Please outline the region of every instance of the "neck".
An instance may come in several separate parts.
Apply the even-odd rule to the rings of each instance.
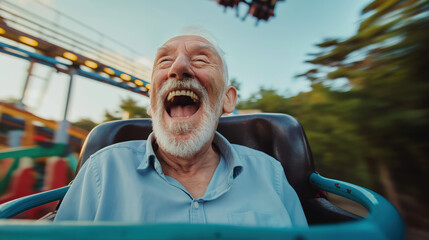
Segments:
[[[207,171],[212,174],[216,168],[218,164],[220,159],[220,155],[216,147],[212,144],[212,140],[203,146],[201,150],[191,156],[187,157],[179,157],[172,155],[164,150],[160,145],[155,152],[163,170],[164,174],[174,177],[177,176],[186,176],[191,177],[200,174],[206,175]]]
[[[207,188],[220,161],[220,155],[218,149],[212,144],[214,137],[214,133],[209,141],[197,152],[191,156],[187,157],[178,157],[171,154],[166,151],[160,146],[154,151],[161,165],[164,174],[173,178],[180,182],[194,198],[198,198],[203,197]]]

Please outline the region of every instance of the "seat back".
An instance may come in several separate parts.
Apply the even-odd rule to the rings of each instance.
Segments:
[[[251,115],[242,115],[222,117],[219,122],[217,130],[232,143],[246,146],[266,153],[281,162],[288,180],[299,196],[300,200],[309,223],[316,223],[335,222],[354,219],[355,217],[348,214],[340,209],[337,209],[323,198],[320,198],[320,191],[311,186],[308,180],[310,174],[314,172],[314,166],[309,146],[302,127],[297,120],[289,115],[283,114],[253,114]],[[80,155],[76,173],[88,158],[97,151],[107,146],[115,143],[133,140],[147,139],[152,130],[151,119],[132,119],[109,122],[102,124],[93,129],[88,136],[84,144]]]
[[[219,122],[217,131],[232,143],[246,146],[266,153],[281,162],[288,180],[297,193],[301,200],[307,199],[313,197],[315,193],[308,183],[308,176],[314,171],[314,167],[310,151],[303,129],[296,119],[286,114],[253,114],[251,115],[243,115],[222,117]],[[93,129],[87,138],[83,146],[76,173],[86,160],[95,152],[107,146],[115,143],[133,140],[146,139],[152,131],[151,119],[132,119],[109,122],[102,124]]]

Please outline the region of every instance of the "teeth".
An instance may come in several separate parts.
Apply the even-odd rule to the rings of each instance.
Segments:
[[[171,101],[175,96],[187,96],[191,97],[194,102],[197,102],[199,99],[197,95],[192,91],[188,90],[177,90],[169,93],[167,97],[167,101]]]

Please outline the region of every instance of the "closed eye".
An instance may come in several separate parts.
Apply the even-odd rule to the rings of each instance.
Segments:
[[[172,63],[173,59],[169,57],[164,57],[159,59],[158,59],[156,63],[156,67],[157,66],[161,68],[170,67],[168,66]]]
[[[162,58],[158,60],[158,63],[162,63],[170,61],[173,61],[169,58]]]
[[[197,58],[191,59],[195,62],[204,63],[207,63],[205,64],[209,63],[209,60],[206,58],[199,57]]]

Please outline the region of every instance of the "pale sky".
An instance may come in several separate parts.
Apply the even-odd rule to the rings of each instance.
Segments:
[[[311,66],[303,62],[311,58],[306,54],[314,53],[318,50],[314,45],[328,38],[345,38],[355,34],[361,18],[359,13],[370,0],[288,0],[278,3],[275,12],[276,16],[268,22],[261,21],[256,27],[254,18],[249,16],[245,21],[235,17],[235,11],[229,8],[226,12],[212,0],[57,0],[46,0],[45,3],[111,37],[137,51],[139,61],[150,62],[154,57],[157,49],[168,39],[183,32],[187,28],[198,26],[205,29],[217,38],[226,55],[230,78],[236,78],[241,84],[241,96],[246,98],[258,90],[260,86],[278,89],[279,93],[291,95],[310,90],[309,83],[302,79],[295,79],[294,76],[309,69]],[[143,105],[148,105],[148,98],[134,93],[88,79],[78,77],[74,83],[68,120],[75,121],[83,117],[88,117],[95,121],[101,121],[105,109],[114,110],[119,108],[120,99],[131,96]],[[26,100],[32,112],[42,117],[57,120],[62,119],[69,76],[52,72],[49,84],[45,85],[43,80],[34,78],[31,83]],[[11,97],[20,98],[28,65],[27,61],[0,53],[0,99]],[[37,66],[37,74],[45,78],[50,70],[46,67]],[[31,0],[14,1],[25,8],[31,8]],[[242,17],[247,7],[241,4],[240,14]]]

